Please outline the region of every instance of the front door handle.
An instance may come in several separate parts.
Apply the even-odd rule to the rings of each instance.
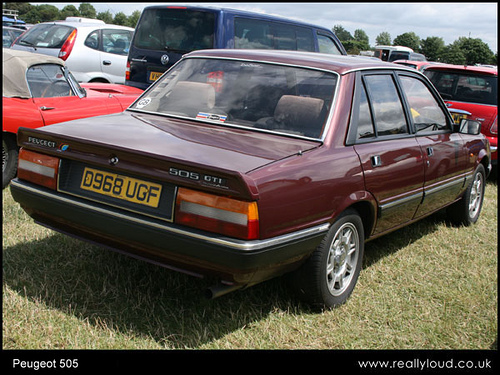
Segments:
[[[382,165],[381,157],[378,155],[376,155],[371,157],[372,166],[374,167],[378,167]]]
[[[429,147],[431,146],[427,147],[427,155],[429,156],[433,156],[434,154],[433,147]]]
[[[103,63],[103,65],[111,65],[111,61],[107,60],[104,60]]]
[[[55,109],[55,107],[50,107],[42,106],[41,105],[40,110],[45,111]]]

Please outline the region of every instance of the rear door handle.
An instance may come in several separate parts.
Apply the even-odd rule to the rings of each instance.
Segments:
[[[55,109],[55,107],[50,107],[42,106],[41,105],[40,110],[45,111]]]
[[[107,60],[104,60],[103,63],[103,65],[111,65],[111,61]]]
[[[429,147],[431,146],[427,147],[427,155],[429,156],[433,156],[434,154],[433,147]]]

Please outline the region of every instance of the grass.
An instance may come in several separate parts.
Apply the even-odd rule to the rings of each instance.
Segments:
[[[348,302],[339,308],[317,313],[297,301],[280,278],[212,300],[203,299],[202,292],[208,282],[129,258],[51,231],[35,224],[13,200],[8,189],[3,190],[3,349],[489,349],[496,348],[497,330],[497,183],[488,181],[482,215],[477,224],[468,228],[451,226],[441,212],[366,245],[364,264],[357,287]]]

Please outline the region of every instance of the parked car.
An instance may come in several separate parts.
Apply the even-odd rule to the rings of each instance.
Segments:
[[[9,48],[16,39],[18,37],[22,34],[25,30],[24,30],[14,27],[3,26],[3,48]]]
[[[36,128],[59,122],[105,114],[120,112],[126,109],[143,91],[123,85],[96,83],[79,84],[65,66],[63,61],[56,57],[9,49],[3,49],[3,81],[2,142],[3,162],[2,166],[3,182],[3,189],[7,186],[12,177],[16,175],[18,148],[16,142],[16,135],[19,127]]]
[[[76,17],[67,17],[65,21],[46,22],[35,25],[12,45],[13,49],[28,51],[55,56],[63,59],[78,81],[83,82],[125,83],[125,75],[127,56],[134,29],[124,26],[105,24],[103,21]]]
[[[212,298],[293,271],[292,281],[299,295],[314,305],[333,307],[345,302],[355,286],[362,264],[364,243],[447,207],[452,220],[468,225],[478,220],[483,202],[485,179],[491,168],[489,146],[477,122],[466,120],[456,126],[438,92],[420,72],[394,64],[358,58],[301,52],[227,49],[198,51],[186,55],[122,113],[19,131],[18,142],[21,147],[18,178],[11,182],[12,197],[37,221],[54,229],[113,248],[130,255],[195,275],[211,277],[218,281],[210,291]]]
[[[344,47],[332,31],[326,28],[276,16],[253,12],[223,8],[196,6],[177,6],[156,5],[144,8],[136,27],[128,58],[126,84],[145,89],[181,58],[183,54],[194,50],[218,48],[255,49],[271,49],[309,51],[336,54],[346,54]]]
[[[491,145],[492,158],[492,162],[496,169],[498,156],[497,148],[498,140],[498,72],[496,68],[456,65],[444,64],[427,66],[424,74],[428,76],[439,92],[449,108],[460,109],[471,113],[471,119],[481,122],[481,132],[485,134]]]
[[[418,70],[422,72],[424,71],[427,66],[434,64],[440,64],[436,62],[426,61],[420,61],[410,60],[400,59],[402,60],[397,60],[393,61],[393,63],[402,65],[410,67]]]

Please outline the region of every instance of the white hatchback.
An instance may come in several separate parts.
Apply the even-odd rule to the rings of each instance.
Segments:
[[[16,40],[12,47],[14,49],[29,51],[58,57],[65,61],[68,67],[79,82],[90,82],[125,83],[125,72],[128,52],[134,29],[129,27],[109,24],[99,20],[76,17],[67,17],[65,21],[58,21],[41,23],[34,26]]]

